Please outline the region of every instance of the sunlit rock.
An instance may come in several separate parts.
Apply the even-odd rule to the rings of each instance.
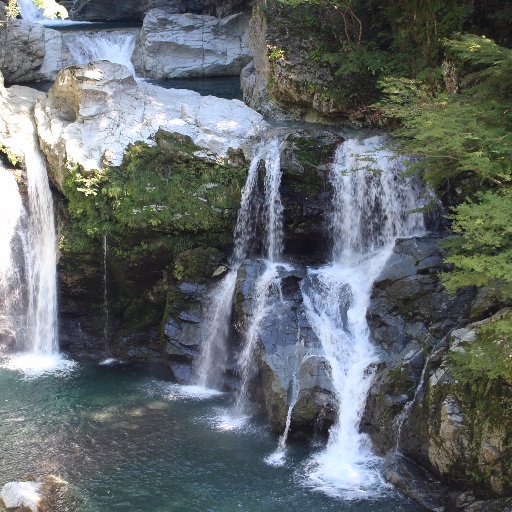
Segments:
[[[35,107],[35,115],[41,146],[50,165],[54,180],[61,187],[64,174],[69,165],[80,164],[85,170],[100,169],[108,165],[119,165],[128,144],[138,141],[153,143],[152,136],[160,129],[189,136],[213,158],[226,156],[229,148],[239,148],[252,137],[256,136],[266,124],[260,115],[239,101],[221,99],[210,96],[205,97],[191,90],[165,89],[135,80],[126,67],[102,61],[66,69],[60,72],[47,98],[42,98]]]
[[[32,481],[27,481],[23,482],[10,482],[4,485],[1,490],[0,495],[4,503],[7,508],[26,507],[32,512],[38,512],[38,507],[41,501],[41,483]]]
[[[200,77],[209,76],[239,75],[241,71],[251,58],[251,53],[248,42],[248,27],[250,15],[246,14],[236,14],[220,19],[213,16],[190,14],[172,14],[169,10],[153,9],[146,15],[141,33],[134,53],[133,60],[137,71],[143,76],[154,78]]]

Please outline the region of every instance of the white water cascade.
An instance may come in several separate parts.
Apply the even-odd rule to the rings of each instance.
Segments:
[[[21,16],[24,20],[32,23],[43,24],[47,26],[66,26],[76,24],[87,24],[87,22],[79,22],[66,19],[56,18],[53,19],[45,16],[44,11],[36,6],[32,0],[17,0]]]
[[[242,191],[241,202],[234,234],[234,250],[229,262],[229,269],[226,275],[212,291],[209,297],[207,310],[205,316],[205,327],[201,352],[195,372],[196,376],[196,381],[199,386],[217,388],[221,386],[227,359],[227,349],[226,344],[229,332],[229,326],[238,270],[247,254],[250,243],[255,234],[257,207],[254,200],[260,162],[272,146],[265,141],[258,146],[251,161],[246,182]]]
[[[269,297],[271,293],[276,291],[280,294],[281,287],[280,268],[291,270],[291,267],[279,261],[282,255],[283,247],[283,208],[280,193],[280,187],[282,175],[280,154],[281,150],[281,141],[275,137],[269,144],[265,162],[266,173],[264,183],[265,193],[264,212],[265,270],[256,280],[254,286],[253,309],[244,338],[242,349],[238,357],[241,379],[241,386],[236,398],[234,407],[235,415],[242,416],[245,412],[248,399],[249,386],[253,372],[253,364],[254,354],[262,321],[269,312]]]
[[[7,316],[15,317],[15,321],[11,321],[11,327],[15,332],[16,348],[18,352],[9,360],[5,366],[33,376],[49,371],[66,369],[72,366],[72,362],[61,358],[58,351],[57,316],[57,293],[56,262],[57,250],[53,203],[44,161],[35,138],[32,143],[27,141],[24,153],[24,157],[27,174],[29,216],[26,222],[20,201],[11,184],[10,198],[5,207],[10,211],[8,215],[10,227],[3,232],[1,241],[2,265],[2,281],[9,283],[4,276],[11,276],[10,282],[16,286],[16,293],[1,306]],[[19,239],[17,252],[12,250],[14,238]],[[11,231],[14,226],[15,231],[14,236]],[[11,241],[9,250],[9,236]]]
[[[25,271],[28,265],[30,256],[28,250],[28,221],[16,181],[15,176],[0,165],[0,216],[2,220],[0,227],[0,339],[5,343],[20,346],[26,337],[26,315],[25,306],[26,302]]]
[[[49,18],[45,17],[42,9],[40,9],[34,4],[32,0],[17,0],[21,15],[24,20],[34,23],[42,23],[49,20]]]
[[[123,65],[129,69],[133,76],[135,76],[135,71],[131,60],[136,41],[136,33],[133,31],[98,31],[73,34],[68,34],[66,38],[66,44],[72,56],[74,64],[79,65],[94,61],[103,60],[107,60],[114,63]]]
[[[381,136],[363,140],[349,139],[338,147],[330,177],[333,194],[333,202],[330,223],[333,244],[331,264],[319,269],[310,269],[302,293],[308,319],[321,343],[324,354],[330,365],[333,385],[338,403],[337,421],[331,430],[326,448],[310,460],[306,468],[306,484],[334,496],[342,496],[346,499],[359,499],[378,495],[384,487],[378,468],[379,459],[372,454],[369,438],[358,431],[372,377],[377,355],[370,341],[366,316],[372,285],[392,251],[396,238],[411,236],[424,230],[422,214],[408,212],[418,207],[418,192],[412,181],[402,178],[403,164],[401,159],[381,147],[385,141]]]

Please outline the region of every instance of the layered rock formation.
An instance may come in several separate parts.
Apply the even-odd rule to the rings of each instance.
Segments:
[[[134,54],[133,59],[137,72],[142,76],[153,78],[173,78],[227,75],[238,75],[251,58],[248,42],[248,32],[249,14],[236,14],[220,19],[210,16],[191,14],[178,15],[169,10],[153,9],[146,15]]]
[[[334,119],[349,116],[357,107],[358,95],[364,95],[364,85],[357,84],[358,94],[351,94],[355,84],[348,77],[336,77],[333,69],[319,60],[311,59],[315,49],[314,34],[305,30],[305,20],[321,16],[318,12],[307,12],[307,5],[291,10],[275,1],[267,2],[260,1],[255,3],[250,28],[250,42],[255,60],[244,69],[241,76],[244,99],[248,105],[270,118],[283,119],[304,119],[313,121],[330,122]],[[279,18],[279,24],[272,21]]]

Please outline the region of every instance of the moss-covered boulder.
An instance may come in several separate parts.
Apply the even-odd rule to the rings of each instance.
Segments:
[[[153,145],[140,142],[128,146],[121,165],[90,172],[76,166],[67,173],[63,187],[64,197],[61,202],[61,249],[60,272],[65,346],[71,349],[77,337],[77,321],[84,334],[82,338],[95,341],[98,348],[108,341],[113,351],[122,356],[145,359],[158,357],[164,352],[162,344],[165,324],[171,314],[178,315],[191,300],[179,290],[184,282],[202,284],[210,277],[223,256],[229,253],[233,229],[247,167],[242,152],[232,152],[224,159],[214,160],[198,155],[199,148],[186,136],[160,131],[155,134]]]

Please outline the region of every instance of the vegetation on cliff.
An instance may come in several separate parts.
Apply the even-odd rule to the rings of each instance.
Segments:
[[[449,250],[447,261],[454,269],[443,276],[446,287],[453,291],[462,286],[472,285],[490,287],[503,305],[512,302],[512,93],[512,51],[508,47],[512,42],[512,2],[457,0],[449,3],[437,0],[422,1],[386,0],[377,3],[367,0],[274,0],[288,19],[295,19],[292,31],[302,30],[312,49],[311,58],[331,67],[339,81],[333,87],[353,88],[354,115],[369,122],[393,128],[398,150],[418,158],[411,159],[411,170],[419,172],[436,191],[447,208],[449,221],[454,234],[447,244]],[[482,339],[496,362],[494,369],[489,368],[488,377],[495,378],[499,360],[508,361],[512,356],[512,327],[509,321],[501,320]]]

